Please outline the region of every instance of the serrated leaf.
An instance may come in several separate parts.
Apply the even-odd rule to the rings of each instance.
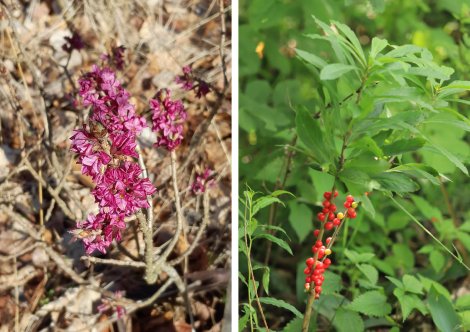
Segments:
[[[322,285],[322,294],[332,294],[338,292],[342,287],[342,279],[340,275],[334,273],[329,271],[325,271],[324,276],[325,276],[325,280],[323,284]]]
[[[370,282],[370,283],[374,285],[377,283],[378,279],[378,273],[377,269],[373,266],[369,264],[360,264],[356,266],[358,267],[358,269],[363,273]]]
[[[346,310],[343,308],[339,308],[336,312],[336,314],[332,323],[336,328],[338,332],[360,332],[364,331],[364,323],[361,317],[357,312]]]
[[[402,289],[398,288],[394,290],[394,294],[397,298],[400,304],[402,312],[403,320],[404,322],[406,319],[412,311],[412,310],[416,308],[417,309],[424,314],[425,313],[427,312],[426,308],[424,304],[416,295],[412,294],[405,294],[405,293]]]
[[[346,249],[345,250],[345,254],[352,263],[356,264],[368,262],[376,255],[372,253],[362,253],[360,254],[352,250]]]
[[[324,67],[323,68],[320,73],[320,79],[323,80],[332,80],[336,79],[349,72],[353,70],[358,68],[356,66],[339,63],[335,63],[333,64],[329,64]]]
[[[285,309],[289,311],[295,315],[297,317],[302,318],[303,316],[301,312],[292,305],[282,300],[269,297],[260,297],[259,300],[262,303],[271,305]]]
[[[407,274],[405,274],[402,279],[404,286],[404,288],[406,291],[418,294],[423,294],[423,287],[421,282],[415,277],[411,275]]]
[[[287,243],[287,242],[270,234],[264,233],[260,234],[258,234],[253,238],[264,238],[276,244],[285,250],[292,255],[293,255],[292,251],[290,247]]]
[[[428,305],[432,318],[438,329],[444,332],[453,332],[458,331],[461,324],[460,319],[452,305],[443,295],[439,294],[433,286],[431,286],[430,291],[428,295]]]
[[[382,317],[388,315],[391,311],[391,306],[387,302],[386,296],[378,291],[370,291],[360,295],[353,300],[350,304],[346,306],[347,308],[364,314],[370,316]]]

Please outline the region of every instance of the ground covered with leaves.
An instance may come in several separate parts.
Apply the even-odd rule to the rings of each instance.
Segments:
[[[231,93],[231,1],[142,1],[7,1],[0,4],[0,91],[1,95],[0,178],[0,331],[39,331],[43,330],[86,331],[192,331],[228,331],[230,322],[229,293],[231,225]],[[184,294],[173,284],[156,298],[151,298],[171,276],[162,272],[155,284],[148,285],[144,280],[141,266],[144,244],[136,219],[128,218],[121,242],[113,243],[105,254],[95,251],[91,260],[87,258],[79,235],[69,232],[90,213],[96,213],[97,206],[91,193],[94,184],[91,178],[82,174],[75,155],[69,151],[73,130],[82,127],[89,115],[89,108],[82,105],[78,97],[80,76],[89,71],[94,64],[111,66],[124,88],[128,90],[137,113],[150,121],[149,101],[159,89],[170,88],[174,98],[182,99],[188,114],[183,130],[183,144],[176,150],[179,193],[187,228],[187,237],[179,240],[169,259],[177,258],[190,250],[187,266],[175,265],[178,275],[185,280]],[[155,223],[153,240],[157,256],[174,233],[176,216],[169,153],[152,145],[156,137],[149,126],[138,139],[150,179],[159,192],[152,197]],[[175,80],[188,65],[194,76],[207,84],[208,94],[199,97],[196,91],[184,91]],[[213,186],[206,188],[207,209],[202,195],[195,195],[191,185],[206,168],[212,169]],[[125,266],[100,264],[99,259],[111,259],[131,263]],[[201,237],[195,236],[204,219],[207,225]]]

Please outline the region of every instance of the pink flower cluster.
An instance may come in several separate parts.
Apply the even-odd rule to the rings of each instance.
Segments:
[[[72,138],[71,151],[78,153],[78,161],[81,165],[82,174],[89,175],[97,185],[92,192],[100,209],[97,216],[90,214],[87,220],[77,223],[77,229],[71,233],[79,234],[84,243],[87,254],[92,253],[95,249],[105,253],[112,241],[121,239],[121,231],[126,228],[124,218],[134,213],[141,208],[150,208],[146,197],[153,194],[157,191],[148,178],[141,178],[142,171],[134,159],[138,157],[136,150],[136,137],[146,125],[145,119],[136,114],[135,107],[129,101],[130,94],[122,87],[111,69],[94,66],[92,71],[85,74],[79,81],[80,89],[79,93],[85,106],[91,106],[92,110],[88,125],[84,125],[82,129],[75,130]]]
[[[156,95],[156,99],[150,99],[150,107],[153,113],[152,118],[153,125],[152,129],[157,135],[155,146],[164,148],[170,151],[175,149],[180,145],[183,138],[183,122],[187,119],[187,114],[184,108],[183,103],[179,100],[171,100],[171,93],[169,89],[160,89]]]
[[[193,75],[192,70],[189,66],[185,66],[182,70],[183,70],[183,75],[180,75],[175,78],[176,83],[180,84],[182,89],[187,91],[194,90],[198,99],[210,92],[210,87],[208,83],[203,80],[198,78]]]
[[[202,174],[197,173],[196,178],[191,187],[191,189],[195,195],[199,195],[205,192],[207,188],[211,186],[214,182],[214,180],[209,178],[213,175],[213,171],[208,168],[206,168]]]

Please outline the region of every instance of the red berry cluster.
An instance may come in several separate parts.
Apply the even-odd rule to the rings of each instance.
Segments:
[[[316,229],[313,233],[317,240],[312,247],[312,253],[315,255],[306,260],[306,267],[303,273],[306,275],[305,284],[306,291],[309,291],[314,285],[315,298],[319,298],[322,290],[321,286],[324,280],[324,271],[331,265],[331,260],[326,257],[332,253],[331,247],[332,245],[332,237],[325,238],[326,245],[324,245],[321,238],[324,230]],[[356,218],[357,215],[355,209],[357,208],[358,204],[351,195],[347,196],[343,206],[347,209],[345,212],[339,212],[335,214],[337,207],[331,200],[338,196],[338,192],[334,190],[334,193],[329,192],[325,192],[323,196],[325,198],[322,203],[323,207],[322,212],[318,213],[317,217],[320,222],[323,223],[323,228],[325,231],[329,231],[336,227],[340,227],[342,220],[346,217],[352,219]]]

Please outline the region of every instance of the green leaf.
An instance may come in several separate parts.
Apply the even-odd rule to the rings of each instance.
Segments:
[[[398,173],[385,172],[380,174],[373,177],[381,186],[380,189],[394,192],[399,193],[413,192],[419,189],[419,185],[410,178],[404,174]]]
[[[282,308],[288,310],[292,313],[297,317],[302,318],[303,316],[294,306],[282,300],[269,297],[262,297],[258,300],[262,303],[271,305]]]
[[[312,116],[308,110],[304,107],[300,107],[297,112],[296,117],[296,121],[297,133],[301,141],[306,145],[309,150],[313,152],[314,157],[317,158],[320,163],[329,162],[335,157],[330,155],[327,149],[324,144],[324,136],[318,124],[318,121],[314,120]]]
[[[356,266],[358,267],[358,269],[365,275],[370,282],[370,283],[374,285],[377,283],[378,279],[378,273],[377,269],[373,266],[369,264],[360,264]]]
[[[418,294],[423,294],[423,287],[421,282],[415,277],[411,275],[405,274],[402,279],[404,286],[404,288],[406,291]]]
[[[444,147],[433,144],[432,147],[428,147],[432,152],[433,148],[435,150],[439,153],[443,155],[456,166],[466,175],[469,175],[468,170],[466,167],[459,158],[450,152],[446,149]]]
[[[293,201],[288,204],[290,212],[289,215],[289,221],[296,234],[299,239],[299,243],[302,243],[310,232],[311,228],[311,222],[313,218],[313,214],[311,210],[308,206],[304,204],[300,204],[294,201]]]
[[[285,250],[292,255],[293,255],[292,251],[290,247],[287,243],[287,242],[270,234],[264,233],[254,236],[256,237],[253,238],[264,238],[276,244]]]
[[[238,327],[239,332],[245,331],[244,330],[249,320],[250,316],[249,312],[245,312],[243,316],[241,317],[240,317],[238,325],[239,329]]]
[[[323,68],[320,73],[320,79],[323,80],[334,80],[351,71],[357,69],[357,67],[352,65],[348,65],[340,63],[337,63],[333,64],[329,64],[324,67]]]
[[[342,287],[342,279],[340,275],[334,273],[329,271],[325,271],[324,276],[325,276],[325,280],[323,284],[322,285],[322,294],[332,294],[338,292]]]
[[[262,280],[262,284],[264,289],[269,296],[269,287],[270,271],[269,267],[265,266],[264,269]]]
[[[375,59],[378,54],[379,53],[388,45],[388,41],[384,39],[381,39],[377,37],[374,37],[372,40],[370,53],[370,57],[374,59]]]
[[[352,250],[346,249],[345,250],[345,254],[352,263],[357,264],[361,263],[368,262],[376,255],[372,253],[362,253],[360,254]]]
[[[336,328],[338,332],[360,332],[364,331],[364,323],[360,315],[356,312],[344,309],[340,307],[336,312],[334,317],[333,324]]]
[[[284,205],[282,201],[276,197],[268,196],[264,196],[266,197],[262,197],[256,200],[253,206],[252,213],[253,217],[260,209],[262,209],[274,203],[279,203],[283,205]]]
[[[421,148],[426,142],[426,140],[422,138],[414,138],[408,139],[398,140],[388,145],[384,145],[382,148],[384,154],[389,156],[394,155],[402,154],[408,152],[412,152],[417,150]]]
[[[455,311],[451,303],[442,295],[437,292],[433,286],[432,286],[429,292],[428,297],[428,305],[432,318],[438,329],[444,332],[452,332],[459,331],[461,324],[460,318]]]
[[[369,316],[373,316],[382,317],[388,315],[391,311],[391,306],[387,302],[387,297],[383,294],[378,291],[370,291],[365,293],[364,293],[355,298],[353,302],[346,306],[347,308],[364,314]]]
[[[372,203],[367,195],[361,195],[361,200],[362,204],[361,205],[368,214],[373,218],[375,218],[375,213],[376,215],[375,209]]]
[[[404,322],[413,309],[417,308],[421,313],[426,314],[427,310],[423,302],[416,295],[412,294],[406,294],[401,288],[396,288],[393,292],[399,301],[401,308]]]
[[[362,47],[356,35],[351,29],[350,27],[346,25],[336,21],[332,21],[332,23],[336,25],[336,26],[346,37],[350,42],[352,45],[353,50],[355,51],[360,60],[364,65],[366,64],[365,57],[363,52]]]
[[[440,272],[443,268],[445,264],[445,258],[443,254],[438,250],[434,250],[430,253],[429,258],[429,259],[433,268],[436,272]]]
[[[327,65],[327,64],[324,60],[317,56],[311,53],[302,50],[296,49],[296,52],[299,58],[310,64],[311,64],[319,69],[321,69]]]

